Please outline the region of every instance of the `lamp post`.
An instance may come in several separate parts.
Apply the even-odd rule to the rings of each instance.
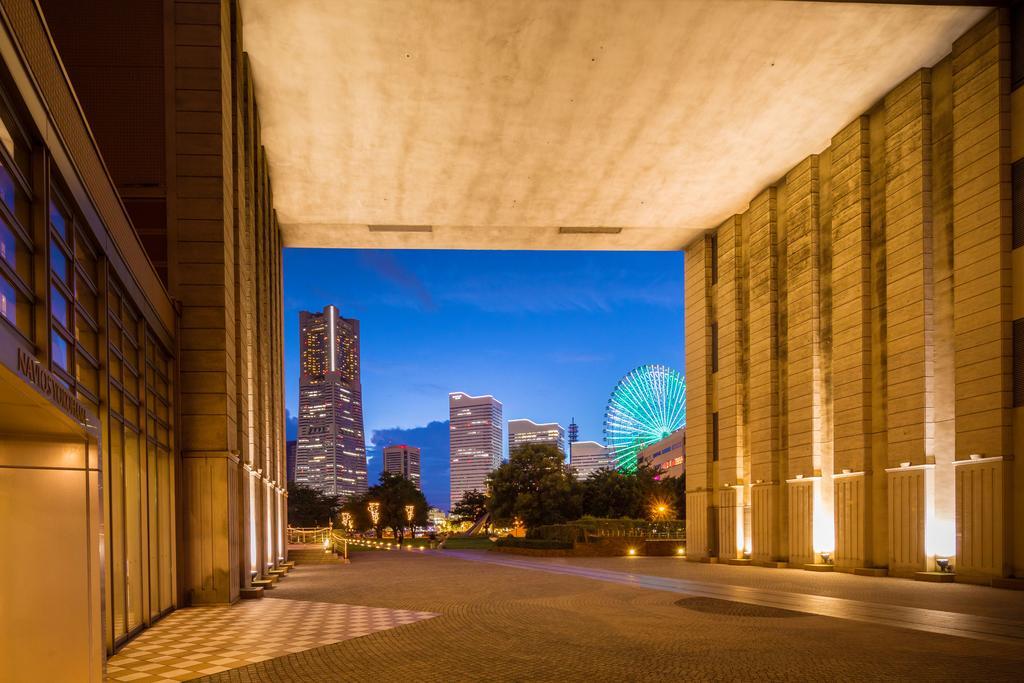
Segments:
[[[413,518],[415,506],[413,505],[406,505],[405,508],[406,516],[410,526],[410,538],[415,538],[414,529],[412,525]]]

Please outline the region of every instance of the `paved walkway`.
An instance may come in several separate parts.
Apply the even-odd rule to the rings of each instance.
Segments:
[[[233,605],[188,608],[175,611],[130,642],[106,663],[106,680],[142,683],[162,683],[188,680],[266,660],[409,624],[436,616],[431,613],[369,607],[365,606],[295,600],[244,600]]]
[[[493,553],[455,552],[450,554],[459,559],[522,569],[574,576],[589,579],[708,598],[849,620],[1009,644],[1024,647],[1024,610],[1017,613],[1018,619],[1004,619],[954,611],[911,607],[875,601],[866,601],[737,585],[711,580],[691,580],[644,574],[643,565],[613,570],[575,566],[569,563],[530,559]],[[973,613],[978,606],[963,605]],[[932,595],[939,600],[944,596]],[[756,572],[760,568],[747,568]]]
[[[440,614],[436,618],[215,674],[210,681],[589,681],[664,681],[689,679],[872,680],[1019,680],[1024,669],[1024,649],[1011,632],[1007,643],[798,611],[822,600],[795,606],[786,595],[794,585],[820,588],[800,591],[844,601],[868,602],[858,609],[885,610],[887,605],[965,614],[941,617],[962,630],[977,617],[1000,623],[1024,618],[1024,595],[987,588],[743,567],[703,566],[668,558],[603,558],[591,560],[545,560],[459,551],[419,553],[361,553],[346,567],[299,567],[266,598],[357,604]],[[760,591],[775,592],[776,605],[732,599]]]

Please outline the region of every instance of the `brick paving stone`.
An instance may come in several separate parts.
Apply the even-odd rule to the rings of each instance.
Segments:
[[[274,591],[273,598],[345,603],[440,613],[433,619],[221,672],[204,681],[564,681],[785,680],[948,679],[1020,680],[1024,653],[1019,647],[811,615],[741,616],[686,609],[676,604],[679,594],[560,575],[452,559],[440,553],[404,555],[366,553],[340,572],[333,568],[310,567]],[[978,613],[1005,612],[996,605],[1003,600],[1011,611],[1017,594],[969,586],[951,586],[957,590],[943,594],[911,582],[816,574],[738,567],[711,567],[662,558],[645,558],[631,565],[624,557],[558,561],[701,580],[749,581],[762,587],[814,588],[842,597],[883,601],[897,599],[935,609],[977,608]]]

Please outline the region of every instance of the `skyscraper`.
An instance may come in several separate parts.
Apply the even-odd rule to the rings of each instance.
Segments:
[[[300,359],[299,420],[295,481],[318,489],[324,493],[344,499],[364,493],[367,489],[367,466],[364,434],[360,373],[359,320],[341,318],[336,307],[329,305],[320,313],[300,312]]]
[[[462,392],[449,393],[450,416],[450,503],[454,506],[468,490],[485,491],[487,475],[500,465],[502,452],[502,404],[492,396],[471,396]]]
[[[417,489],[421,489],[420,448],[403,444],[387,446],[383,450],[383,471],[398,474],[410,480],[416,485]]]
[[[527,419],[516,419],[508,421],[508,442],[510,455],[515,449],[528,444],[548,444],[556,447],[565,456],[565,432],[559,423],[547,423],[539,424]]]

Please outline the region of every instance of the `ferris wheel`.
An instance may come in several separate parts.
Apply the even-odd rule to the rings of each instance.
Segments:
[[[636,470],[638,452],[684,426],[686,406],[684,376],[667,366],[656,364],[647,364],[638,367],[626,374],[616,385],[608,401],[605,414],[604,427],[605,444],[612,452],[616,468],[628,472]]]

